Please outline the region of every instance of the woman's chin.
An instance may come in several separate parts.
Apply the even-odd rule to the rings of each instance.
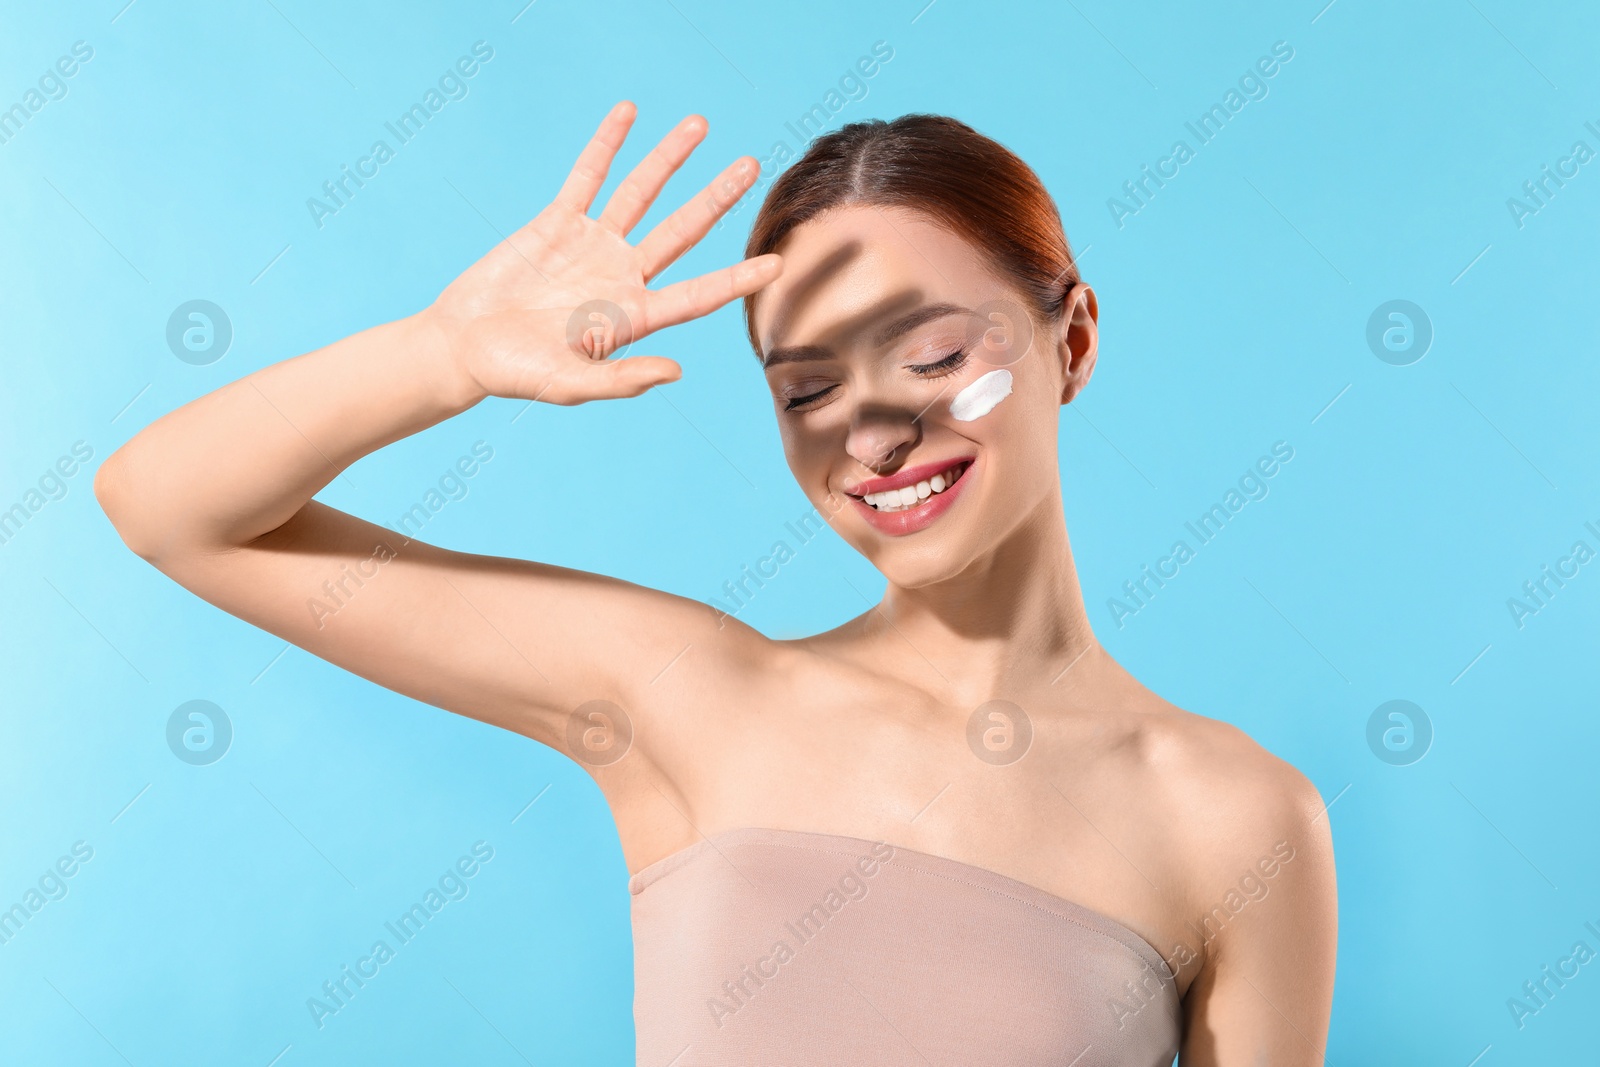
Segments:
[[[893,586],[903,589],[917,589],[935,586],[959,576],[968,568],[974,558],[965,548],[945,539],[945,543],[937,545],[916,546],[897,544],[869,559]]]

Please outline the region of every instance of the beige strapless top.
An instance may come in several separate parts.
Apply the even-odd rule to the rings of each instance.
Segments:
[[[639,1067],[944,1067],[1170,1067],[1179,1047],[1182,1019],[1175,981],[1162,956],[1136,933],[1094,911],[987,869],[890,845],[839,835],[747,828],[716,834],[645,868],[629,880],[635,949],[635,1016]]]

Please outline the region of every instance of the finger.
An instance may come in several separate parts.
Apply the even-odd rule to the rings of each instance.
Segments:
[[[757,291],[778,277],[782,270],[782,257],[776,254],[766,254],[678,283],[648,294],[645,309],[648,325],[638,336],[706,315],[732,301]]]
[[[611,109],[579,156],[556,198],[557,203],[579,214],[586,214],[605,180],[614,157],[625,139],[637,113],[636,107],[630,101],[621,101]]]
[[[655,386],[678,380],[681,376],[681,367],[674,360],[658,356],[635,356],[618,360],[596,361],[583,368],[580,381],[585,391],[593,390],[601,396],[609,398],[619,398],[637,396]]]
[[[745,156],[735,161],[693,198],[651,230],[637,247],[645,254],[645,279],[649,280],[661,272],[706,235],[715,224],[755,182],[760,170],[759,164],[753,157]]]
[[[685,119],[659,143],[651,151],[618,186],[612,195],[599,219],[600,223],[622,236],[626,236],[645,215],[667,182],[703,140],[707,132],[707,122],[702,116],[692,115]]]

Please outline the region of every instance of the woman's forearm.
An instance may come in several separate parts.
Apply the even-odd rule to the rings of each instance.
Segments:
[[[442,335],[426,312],[368,329],[315,351],[267,367],[201,397],[155,421],[109,457],[96,475],[95,492],[128,547],[152,561],[175,553],[210,552],[242,545],[284,524],[341,471],[366,454],[470,408],[486,395],[451,359]]]

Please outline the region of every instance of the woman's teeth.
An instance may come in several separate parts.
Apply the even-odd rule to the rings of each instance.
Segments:
[[[876,510],[886,512],[904,510],[946,490],[960,477],[968,464],[964,462],[915,485],[865,495],[862,499]]]

